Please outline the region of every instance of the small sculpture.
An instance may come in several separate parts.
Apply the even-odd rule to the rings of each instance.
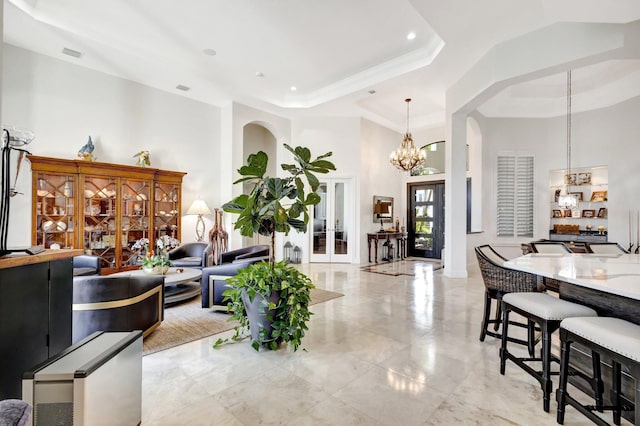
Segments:
[[[94,146],[90,135],[87,142],[87,143],[81,147],[81,148],[78,152],[77,156],[86,161],[95,161],[96,159],[97,158],[93,156]]]
[[[141,151],[136,154],[132,157],[137,157],[137,160],[136,164],[137,166],[146,167],[151,166],[150,160],[150,156],[149,151]]]

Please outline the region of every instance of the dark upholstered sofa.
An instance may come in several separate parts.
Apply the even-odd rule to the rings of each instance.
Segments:
[[[186,243],[169,251],[167,254],[168,258],[174,267],[193,268],[201,269],[206,266],[207,266],[206,261],[207,254],[206,253],[207,243],[197,242],[192,243]]]
[[[72,333],[72,344],[97,331],[125,331],[142,330],[145,336],[158,327],[163,319],[164,311],[164,277],[160,275],[128,276],[77,276],[73,278]]]
[[[73,257],[73,276],[100,275],[100,257],[91,255],[81,255]]]
[[[203,268],[202,281],[201,280],[202,290],[202,308],[209,308],[213,306],[223,306],[223,298],[222,293],[228,288],[224,277],[228,277],[236,275],[238,271],[247,267],[251,264],[265,260],[269,261],[269,246],[265,245],[259,245],[226,252],[221,254],[222,264]]]

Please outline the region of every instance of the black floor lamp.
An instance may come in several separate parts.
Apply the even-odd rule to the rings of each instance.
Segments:
[[[16,183],[20,171],[20,167],[24,158],[25,154],[30,154],[30,152],[20,147],[30,143],[34,137],[32,133],[27,131],[11,130],[15,133],[12,135],[7,129],[3,129],[2,140],[2,179],[0,205],[0,256],[15,252],[24,252],[30,254],[35,254],[44,250],[41,246],[36,246],[25,249],[7,249],[8,228],[10,209],[10,202],[11,198],[20,193],[15,189],[15,182],[12,187],[10,183],[11,163],[11,150],[19,152],[16,173]]]

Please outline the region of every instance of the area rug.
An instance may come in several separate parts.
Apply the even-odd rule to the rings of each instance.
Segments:
[[[159,327],[143,340],[143,355],[147,355],[182,344],[207,337],[233,328],[236,322],[228,322],[229,315],[223,312],[206,309],[202,309],[200,295],[190,301],[165,308],[165,318]],[[343,296],[344,294],[316,288],[311,291],[311,305],[323,302]]]
[[[443,268],[442,262],[437,259],[413,258],[407,258],[402,260],[398,260],[391,262],[383,262],[376,264],[371,264],[361,268],[363,271],[393,276],[398,276],[402,275],[415,276],[417,271],[423,271],[428,270],[435,271]]]

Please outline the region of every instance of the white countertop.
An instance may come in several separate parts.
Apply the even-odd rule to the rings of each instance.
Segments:
[[[565,281],[585,287],[638,300],[640,300],[640,255],[634,254],[601,255],[591,254],[547,254],[535,253],[519,257],[505,262],[505,267],[538,275]]]

